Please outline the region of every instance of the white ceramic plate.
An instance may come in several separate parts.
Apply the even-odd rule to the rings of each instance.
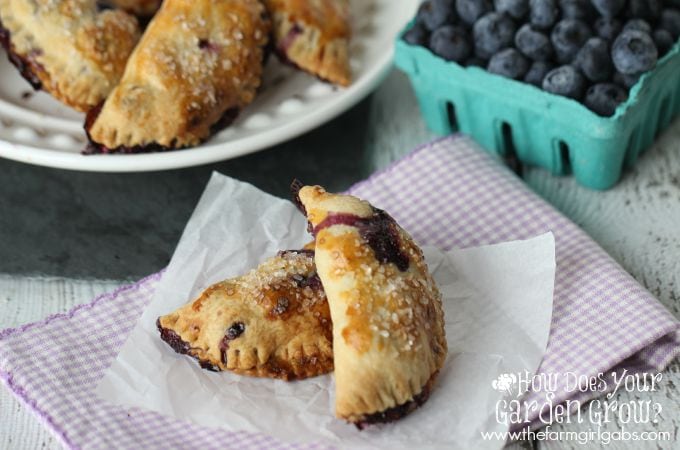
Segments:
[[[82,155],[87,140],[82,127],[84,117],[41,92],[35,93],[7,60],[4,54],[0,54],[0,156],[28,163],[53,167],[88,171],[117,172],[162,170],[198,165],[232,158],[266,148],[293,138],[322,124],[350,108],[374,89],[391,67],[393,52],[393,41],[400,28],[413,16],[419,0],[351,0],[353,35],[350,52],[354,81],[349,88],[338,88],[282,65],[273,56],[266,67],[262,92],[232,125],[199,147],[169,152],[125,155]]]

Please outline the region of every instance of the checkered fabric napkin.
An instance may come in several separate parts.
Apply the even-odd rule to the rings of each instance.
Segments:
[[[532,192],[515,176],[465,138],[449,137],[421,147],[404,159],[352,188],[349,192],[367,199],[389,212],[422,244],[434,245],[444,249],[475,246],[533,237],[550,230],[555,234],[557,266],[551,333],[547,351],[538,372],[592,375],[610,370],[662,370],[680,351],[679,325],[672,315],[582,231]],[[321,448],[314,445],[300,446],[283,443],[265,435],[209,429],[140,409],[127,410],[98,400],[93,394],[96,384],[110,364],[151,297],[161,274],[155,274],[135,284],[98,298],[91,303],[40,322],[0,332],[0,377],[11,391],[36,413],[48,428],[69,448],[244,448]],[[565,392],[553,400],[554,404],[575,396]],[[593,393],[579,394],[583,400]]]

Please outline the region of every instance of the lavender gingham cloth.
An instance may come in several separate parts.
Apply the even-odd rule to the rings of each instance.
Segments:
[[[444,248],[476,246],[532,237],[550,230],[555,234],[557,266],[550,340],[538,373],[572,373],[592,376],[600,372],[626,369],[661,371],[680,351],[679,325],[675,318],[580,229],[531,191],[510,172],[464,137],[454,136],[423,146],[385,170],[352,187],[351,192],[390,212],[420,243]],[[127,409],[103,402],[93,395],[94,389],[152,296],[161,274],[155,274],[136,283],[100,297],[67,313],[53,316],[43,321],[0,333],[0,377],[8,388],[35,413],[66,447],[95,449],[114,448],[321,448],[314,445],[290,445],[261,434],[210,429],[140,409]],[[572,393],[562,392],[553,403],[574,397]],[[597,394],[585,392],[577,395],[583,400]]]

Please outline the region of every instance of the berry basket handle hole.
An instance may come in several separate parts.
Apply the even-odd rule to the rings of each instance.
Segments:
[[[455,132],[459,130],[455,106],[451,101],[446,101],[446,112],[449,125],[452,132]]]
[[[570,174],[572,171],[570,155],[570,148],[568,144],[563,140],[557,140],[557,150],[558,152],[560,165],[559,172],[564,175]]]
[[[522,163],[517,153],[513,138],[512,126],[507,122],[503,121],[501,124],[501,153],[506,165],[521,178],[523,168]]]

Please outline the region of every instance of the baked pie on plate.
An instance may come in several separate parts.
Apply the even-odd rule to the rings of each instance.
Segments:
[[[349,58],[349,43],[350,35],[349,0],[264,0],[273,19],[274,46],[278,55],[285,61],[324,80],[347,87],[351,81],[351,72]]]
[[[265,45],[268,41],[269,25],[264,9],[259,0],[165,0],[145,31],[141,40],[128,61],[122,79],[102,106],[91,110],[86,121],[86,129],[96,151],[129,153],[142,151],[180,148],[197,145],[209,137],[213,131],[231,123],[242,109],[253,101],[261,80]]]
[[[121,10],[98,11],[95,0],[0,0],[0,43],[8,53],[9,60],[15,65],[23,77],[36,89],[42,89],[66,104],[80,111],[86,111],[103,101],[120,80],[128,58],[139,38],[139,27],[136,19]]]

